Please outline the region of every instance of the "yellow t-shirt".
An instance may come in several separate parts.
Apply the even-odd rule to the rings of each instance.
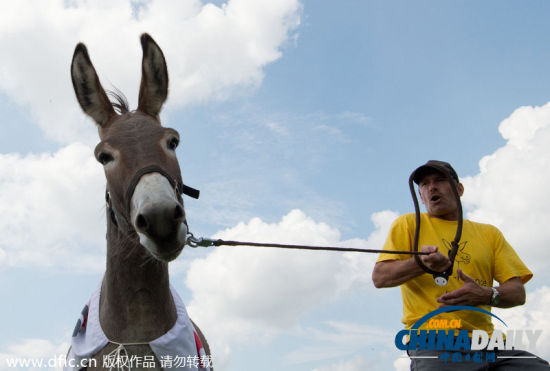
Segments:
[[[438,308],[439,304],[436,299],[442,295],[462,287],[463,283],[457,276],[458,267],[479,284],[488,287],[493,286],[493,280],[503,283],[514,277],[520,277],[524,284],[532,277],[532,273],[521,260],[499,230],[491,225],[464,220],[462,234],[452,272],[447,285],[443,287],[436,285],[431,274],[423,274],[408,281],[401,285],[403,304],[403,315],[402,321],[408,329],[421,317]],[[447,255],[451,248],[451,243],[454,239],[456,232],[457,222],[444,220],[421,213],[421,226],[418,250],[424,245],[433,245],[438,246],[440,252]],[[394,221],[384,246],[384,250],[413,251],[415,228],[415,214],[407,214],[401,216]],[[474,329],[480,329],[492,334],[493,326],[490,316],[476,311],[458,311],[439,314],[436,319],[461,319],[461,328],[470,331]],[[405,255],[387,254],[381,253],[377,261],[410,259],[412,257]],[[479,306],[485,310],[490,311],[490,306]],[[420,328],[427,328],[427,321]]]

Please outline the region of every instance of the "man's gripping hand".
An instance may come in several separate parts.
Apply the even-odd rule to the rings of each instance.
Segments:
[[[443,272],[452,265],[449,258],[438,251],[438,246],[426,245],[421,248],[421,252],[428,252],[430,255],[421,255],[420,258],[423,264],[430,269],[437,272]]]

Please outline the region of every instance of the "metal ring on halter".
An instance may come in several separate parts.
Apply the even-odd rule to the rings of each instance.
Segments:
[[[462,232],[463,222],[463,215],[462,206],[459,194],[452,175],[446,169],[439,167],[431,166],[446,176],[450,184],[457,203],[458,213],[458,217],[457,228],[454,240],[451,243],[451,249],[448,254],[451,264],[445,271],[441,272],[435,271],[424,265],[419,255],[414,255],[415,262],[426,272],[433,275],[435,283],[439,286],[445,286],[448,282],[448,278],[453,272],[454,261],[457,253]],[[413,250],[414,252],[418,252],[418,246],[419,240],[421,219],[420,216],[420,209],[414,186],[414,178],[415,172],[414,170],[409,179],[409,185],[415,208],[416,223]]]

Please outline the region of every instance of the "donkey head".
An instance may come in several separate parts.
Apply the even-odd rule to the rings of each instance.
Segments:
[[[188,230],[181,195],[183,191],[180,170],[175,151],[179,141],[179,133],[173,129],[161,127],[159,114],[168,92],[168,74],[164,56],[160,48],[148,34],[142,34],[141,41],[143,52],[141,81],[137,111],[130,112],[121,97],[119,104],[111,103],[99,80],[84,44],[80,43],[76,46],[71,66],[71,73],[73,85],[78,101],[83,111],[97,123],[100,141],[95,150],[95,157],[103,165],[107,181],[107,200],[111,213],[111,223],[131,236],[138,236],[140,242],[152,256],[161,261],[169,261],[178,256],[185,244]],[[115,111],[114,106],[119,108],[120,114]]]

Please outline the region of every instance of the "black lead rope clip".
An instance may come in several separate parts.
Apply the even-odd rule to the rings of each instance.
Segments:
[[[462,206],[457,188],[454,184],[454,180],[451,174],[444,168],[431,165],[437,170],[446,176],[450,184],[457,202],[458,212],[458,217],[457,228],[454,240],[451,243],[451,249],[448,254],[451,264],[445,271],[441,272],[435,271],[424,265],[418,254],[418,249],[420,230],[421,219],[420,216],[420,208],[414,186],[414,180],[415,170],[409,178],[409,185],[415,208],[416,225],[415,230],[414,245],[413,250],[415,253],[414,258],[416,262],[425,272],[433,275],[435,283],[439,286],[446,286],[449,278],[453,271],[454,261],[457,253],[462,232],[463,222],[463,215]]]

